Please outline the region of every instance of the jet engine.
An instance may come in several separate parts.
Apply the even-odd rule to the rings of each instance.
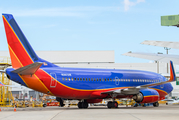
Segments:
[[[136,95],[133,96],[133,99],[138,103],[153,103],[158,101],[160,96],[159,95],[159,94],[156,90],[152,89],[142,89],[144,90],[140,90],[140,92]]]

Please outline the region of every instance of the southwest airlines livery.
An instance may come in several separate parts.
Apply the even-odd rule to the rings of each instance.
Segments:
[[[158,107],[159,105],[158,101],[164,99],[166,95],[170,93],[174,89],[169,82],[176,81],[175,73],[172,61],[170,61],[170,78],[169,80],[159,74],[151,72],[138,70],[109,69],[99,69],[77,68],[64,68],[60,67],[38,57],[26,38],[20,28],[11,14],[2,14],[5,29],[9,51],[11,59],[12,68],[8,68],[4,71],[9,79],[14,81],[22,85],[40,92],[54,96],[56,96],[56,99],[60,102],[60,106],[64,106],[63,101],[65,99],[75,100],[79,100],[78,108],[88,108],[88,103],[97,103],[101,101],[105,98],[111,98],[112,101],[109,101],[107,105],[108,108],[118,108],[118,103],[114,100],[117,98],[129,98],[133,99],[138,103],[153,103],[153,106]]]

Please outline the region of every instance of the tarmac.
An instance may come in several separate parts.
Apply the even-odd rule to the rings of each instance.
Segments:
[[[35,108],[16,108],[16,112],[15,113],[14,108],[1,108],[0,115],[0,120],[115,120],[165,120],[175,120],[179,119],[179,105],[161,105],[158,107],[149,106],[147,107],[133,107],[119,106],[119,108],[115,109],[109,109],[105,106],[91,106],[87,109],[78,109],[77,106],[65,107],[64,108],[58,107]]]

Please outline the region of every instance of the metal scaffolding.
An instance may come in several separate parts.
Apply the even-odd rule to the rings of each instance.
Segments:
[[[11,89],[11,87],[8,87],[11,85],[11,81],[6,77],[5,73],[1,73],[0,76],[1,74],[0,78],[0,82],[4,84],[6,86],[0,86],[0,106],[3,107],[11,106],[12,105],[11,103],[13,100]],[[0,57],[0,69],[3,70],[9,66],[11,66],[11,63],[10,58],[6,57]]]

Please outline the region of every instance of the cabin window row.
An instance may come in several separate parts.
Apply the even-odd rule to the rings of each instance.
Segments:
[[[70,81],[112,81],[110,82],[115,81],[130,82],[161,82],[159,80],[155,80],[145,79],[117,79],[113,78],[115,79],[109,78],[72,78],[68,77],[70,78],[65,77],[65,79],[63,76],[62,80],[65,81],[63,80]]]

